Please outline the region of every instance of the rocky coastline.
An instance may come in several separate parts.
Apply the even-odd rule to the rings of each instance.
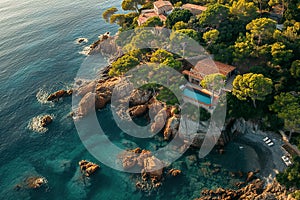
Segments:
[[[203,190],[200,198],[196,199],[199,200],[212,200],[216,199],[229,200],[247,199],[262,200],[272,199],[281,200],[296,200],[290,193],[293,191],[288,191],[285,187],[281,185],[275,180],[273,182],[266,185],[264,181],[260,179],[254,179],[248,184],[236,190],[228,189],[218,188],[215,190]]]
[[[102,109],[111,102],[113,90],[119,90],[121,98],[118,101],[118,115],[123,119],[142,117],[146,116],[152,120],[151,125],[151,131],[154,133],[160,131],[164,140],[169,141],[178,134],[180,114],[176,113],[175,110],[180,110],[179,106],[169,106],[164,103],[157,100],[154,93],[149,90],[136,89],[132,91],[126,97],[126,88],[132,88],[122,82],[122,77],[111,77],[107,74],[112,67],[109,65],[100,71],[99,79],[88,82],[77,82],[78,87],[71,90],[60,90],[52,94],[48,97],[48,101],[57,101],[61,98],[64,98],[71,95],[75,95],[81,98],[74,116],[81,117],[87,116],[92,109],[97,110]],[[267,199],[271,196],[280,199],[292,199],[285,189],[277,183],[274,179],[266,185],[264,180],[255,178],[265,175],[269,172],[265,171],[248,172],[246,180],[237,185],[239,190],[224,189],[220,188],[216,190],[202,190],[202,196],[198,199],[255,199]],[[146,192],[157,189],[162,185],[162,181],[169,176],[174,177],[183,173],[178,169],[156,169],[158,165],[162,165],[160,160],[154,157],[150,151],[138,148],[127,151],[126,155],[119,155],[124,169],[129,169],[135,167],[139,167],[141,171],[140,176],[137,177],[136,182],[137,189]],[[225,126],[215,148],[221,154],[226,153],[224,149],[227,143],[231,142],[235,138],[242,134],[254,134],[259,131],[257,124],[240,119],[232,119],[227,121]],[[94,43],[91,47],[90,54],[99,53],[111,55],[111,52],[116,52],[116,49],[112,48],[111,38],[108,36]],[[200,148],[203,141],[203,138],[195,137],[192,147]],[[129,109],[124,105],[129,101]],[[207,122],[202,122],[204,129]],[[94,170],[99,168],[96,166],[92,166]],[[101,49],[106,49],[106,52],[101,52]],[[265,153],[262,149],[260,153]],[[127,153],[132,151],[132,155]],[[85,174],[90,174],[85,170]],[[120,50],[117,55],[120,56]],[[114,54],[112,58],[117,57]]]

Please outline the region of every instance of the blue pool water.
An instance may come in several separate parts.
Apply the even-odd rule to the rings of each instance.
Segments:
[[[198,197],[202,188],[233,187],[235,179],[230,178],[229,171],[240,170],[247,170],[247,163],[240,162],[234,166],[226,164],[232,155],[228,154],[217,158],[214,152],[204,159],[194,159],[198,152],[190,151],[171,166],[181,169],[184,174],[176,179],[167,179],[160,190],[151,196],[137,191],[135,187],[135,177],[130,174],[120,172],[112,169],[102,164],[93,157],[89,153],[81,143],[72,119],[69,115],[71,111],[71,98],[67,98],[57,103],[46,103],[45,98],[48,94],[59,89],[66,89],[71,87],[77,72],[83,63],[91,66],[93,72],[106,65],[106,61],[101,58],[94,59],[78,53],[88,44],[76,45],[75,40],[80,37],[88,38],[90,43],[97,39],[98,35],[109,31],[113,34],[118,31],[118,26],[105,23],[101,16],[103,11],[109,7],[114,6],[119,7],[120,0],[113,1],[107,0],[27,0],[21,1],[9,0],[0,0],[0,7],[0,103],[0,175],[0,199],[106,199],[122,200],[131,199],[192,199]],[[116,125],[112,119],[112,114],[109,107],[97,113],[99,122],[111,141],[125,148],[140,146],[151,150],[167,144],[160,137],[144,140],[133,138],[123,133]],[[79,173],[78,162],[83,158],[100,164],[101,168],[88,185],[84,185]],[[15,185],[22,183],[28,176],[44,176],[48,181],[48,190],[14,190]],[[43,114],[49,114],[55,117],[48,131],[42,134],[33,131],[27,126],[33,118]],[[212,175],[211,168],[206,166],[205,162],[216,164],[225,163],[220,173]],[[235,150],[235,145],[227,147]],[[240,157],[246,157],[241,152]],[[205,103],[210,99],[204,99]]]
[[[185,88],[183,92],[183,96],[184,95],[188,97],[203,103],[208,105],[211,104],[211,97],[197,90],[193,90],[189,88]]]

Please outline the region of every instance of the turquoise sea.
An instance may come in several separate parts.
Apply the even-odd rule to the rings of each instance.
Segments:
[[[136,190],[135,183],[137,176],[114,170],[104,165],[91,156],[82,144],[75,128],[73,120],[69,115],[71,111],[71,97],[57,103],[46,103],[45,98],[48,94],[57,90],[70,88],[78,70],[89,58],[79,53],[87,45],[96,40],[98,35],[110,31],[113,35],[118,31],[118,26],[105,23],[102,17],[102,12],[109,7],[114,6],[119,7],[121,1],[87,0],[26,0],[22,1],[10,0],[0,0],[0,7],[0,131],[0,199],[114,199],[192,199],[200,196],[201,189],[205,188],[228,187],[234,187],[234,183],[240,180],[230,177],[230,172],[243,171],[256,168],[258,164],[255,151],[246,145],[240,150],[238,141],[228,144],[225,155],[219,155],[214,151],[204,159],[197,159],[197,150],[190,150],[171,166],[182,170],[182,176],[171,178],[166,178],[160,190],[150,193],[143,193]],[[121,132],[112,119],[112,115],[109,106],[98,113],[99,122],[109,137],[114,143],[126,146],[140,146],[151,150],[165,144],[159,141],[158,137],[145,140],[132,138]],[[80,177],[78,162],[83,159],[87,159],[100,165],[102,169],[85,184]],[[48,131],[42,134],[32,131],[28,125],[33,118],[45,114],[49,114],[55,117]],[[24,189],[16,190],[15,185],[22,183],[29,176],[43,176],[48,180],[47,187],[35,190]],[[97,58],[97,62],[92,62],[96,71],[106,64],[106,60]],[[80,37],[84,37],[90,39],[88,44],[76,44],[75,40]],[[251,155],[253,160],[245,159]]]

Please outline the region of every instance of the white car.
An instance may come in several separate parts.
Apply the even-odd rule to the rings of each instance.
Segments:
[[[270,139],[267,137],[266,137],[262,140],[265,142]]]
[[[269,140],[265,141],[266,144],[270,143],[271,141],[272,143],[271,139],[267,139]]]
[[[274,144],[275,143],[271,142],[266,145],[270,146],[273,146]]]
[[[287,156],[283,156],[281,157],[282,159],[286,165],[287,166],[293,165],[292,164],[292,163],[288,157]]]

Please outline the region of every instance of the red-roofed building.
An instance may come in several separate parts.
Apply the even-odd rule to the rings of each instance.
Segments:
[[[198,15],[200,14],[207,9],[207,7],[193,4],[188,4],[190,3],[182,5],[182,8],[188,10],[194,15]]]
[[[168,14],[173,10],[173,6],[172,5],[169,1],[165,1],[159,0],[160,1],[156,1],[152,4],[154,5],[154,9],[142,10],[140,15],[137,21],[139,26],[140,26],[144,23],[149,19],[153,17],[159,17],[162,22],[166,21],[167,17],[165,16]]]
[[[170,1],[166,1],[158,0],[160,1],[156,1],[153,3],[154,7],[154,11],[158,14],[166,14],[173,10],[173,7]]]
[[[139,26],[140,26],[144,23],[149,19],[153,17],[159,17],[161,21],[164,21],[162,22],[166,21],[167,18],[165,18],[167,17],[161,14],[157,15],[157,13],[155,13],[153,9],[149,10],[143,10],[141,14],[139,16],[137,21]]]
[[[216,61],[214,61],[210,59],[205,59],[200,61],[189,71],[187,70],[182,71],[184,72],[182,73],[186,75],[189,77],[189,81],[198,85],[199,85],[202,79],[207,75],[212,74],[219,73],[227,77],[225,78],[228,79],[233,75],[236,73],[236,67],[226,64]]]

